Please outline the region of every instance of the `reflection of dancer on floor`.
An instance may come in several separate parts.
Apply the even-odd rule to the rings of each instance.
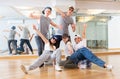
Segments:
[[[55,68],[57,71],[61,71],[62,70],[59,66],[59,64],[61,60],[61,53],[60,49],[55,49],[57,48],[53,45],[56,43],[57,39],[56,37],[53,37],[49,40],[48,40],[42,35],[40,31],[36,29],[35,25],[33,25],[33,28],[36,32],[41,38],[44,42],[45,43],[45,47],[43,48],[45,48],[43,52],[39,57],[40,58],[36,59],[37,60],[32,63],[34,64],[32,64],[28,67],[23,66],[25,65],[21,65],[21,68],[25,74],[28,74],[28,71],[33,70],[39,67],[46,61],[50,63],[52,63],[55,59],[55,65],[56,63]]]

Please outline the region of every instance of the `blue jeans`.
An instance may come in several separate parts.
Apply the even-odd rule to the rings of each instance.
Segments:
[[[17,40],[8,40],[8,45],[9,53],[12,54],[12,50],[11,43],[14,49],[16,54],[17,54]]]
[[[85,47],[79,49],[70,56],[70,61],[71,59],[74,63],[78,64],[78,62],[82,60],[87,59],[97,65],[101,67],[104,67],[105,62],[93,54],[90,50]]]
[[[31,52],[33,52],[33,50],[29,40],[27,39],[21,39],[20,42],[21,40],[20,45],[21,46],[17,49],[24,52],[24,47],[22,46],[26,43],[28,46]]]
[[[40,38],[42,37],[36,36],[35,35],[35,39],[37,46],[38,51],[38,55],[39,57],[42,53],[44,49],[44,43],[42,39]]]

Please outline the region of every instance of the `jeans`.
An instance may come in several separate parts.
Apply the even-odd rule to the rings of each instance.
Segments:
[[[104,67],[105,62],[93,54],[90,50],[85,47],[79,49],[70,56],[70,61],[71,59],[74,63],[78,64],[78,62],[82,60],[87,59],[97,65],[101,67]]]
[[[21,39],[20,42],[21,40],[20,45],[21,46],[17,49],[24,52],[24,47],[22,46],[26,43],[28,46],[31,52],[33,53],[33,50],[29,40],[27,39]]]
[[[12,54],[12,48],[13,47],[15,51],[16,55],[17,53],[17,40],[8,40],[8,45],[9,53]],[[11,48],[11,43],[12,45],[12,46]]]
[[[37,46],[38,51],[38,55],[39,57],[42,53],[44,49],[44,43],[42,39],[40,38],[42,37],[36,36],[35,35],[35,39]]]

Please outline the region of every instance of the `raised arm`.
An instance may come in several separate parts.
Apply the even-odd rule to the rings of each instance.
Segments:
[[[41,38],[44,42],[45,44],[50,42],[42,35],[42,33],[35,27],[37,26],[33,25],[33,28],[35,31]]]
[[[86,32],[87,24],[84,24],[83,27],[82,38],[86,38]]]
[[[62,26],[58,25],[52,21],[51,20],[50,24],[55,27],[59,29],[62,29]]]
[[[57,13],[59,13],[62,17],[66,17],[65,16],[64,12],[55,6],[54,8]]]
[[[68,53],[71,54],[73,54],[73,48],[71,42],[68,42],[67,45],[68,49]]]
[[[32,13],[31,13],[29,17],[35,19],[40,19],[40,15],[39,15]]]
[[[31,41],[34,35],[33,33],[30,38],[30,42]]]
[[[22,26],[18,26],[19,30],[22,31],[23,29],[23,27]]]
[[[72,30],[74,33],[76,29],[76,25],[75,24],[71,24]]]
[[[10,32],[10,30],[6,29],[4,30],[2,31],[4,32]]]

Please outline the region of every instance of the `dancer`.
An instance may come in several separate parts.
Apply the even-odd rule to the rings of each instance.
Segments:
[[[90,48],[89,50],[84,44],[84,38],[83,38],[79,35],[75,35],[75,40],[76,46],[75,44],[76,51],[70,56],[68,62],[67,60],[67,64],[71,63],[71,62],[75,64],[77,64],[82,60],[86,59],[90,61],[91,62],[92,62],[97,65],[101,67],[106,68],[109,70],[112,70],[112,65],[105,64],[107,63],[105,62],[93,54],[91,50],[90,52]],[[86,26],[85,27],[86,29]]]
[[[63,12],[63,11],[56,7],[54,7],[57,13],[61,15],[58,17],[58,19],[59,23],[58,21],[59,25],[63,26],[62,27],[62,31],[61,29],[58,29],[55,35],[55,37],[56,35],[58,39],[57,43],[57,47],[58,49],[61,39],[62,41],[62,35],[65,34],[71,35],[69,33],[68,26],[71,25],[73,33],[74,32],[75,32],[76,27],[72,17],[73,11],[74,13],[74,9],[71,5],[71,8],[70,6],[67,12]]]
[[[21,65],[21,68],[25,74],[28,74],[28,71],[35,69],[41,66],[45,61],[50,62],[52,63],[55,59],[55,70],[60,71],[62,70],[59,65],[59,64],[61,60],[61,54],[60,49],[55,49],[57,48],[53,45],[56,43],[57,39],[56,37],[53,37],[49,40],[46,39],[44,35],[42,35],[42,33],[37,29],[35,25],[33,25],[33,28],[36,32],[41,38],[44,42],[45,44],[45,48],[43,52],[35,62],[32,63],[34,64],[32,64],[28,67],[27,68],[23,65]]]
[[[38,19],[40,21],[39,23],[40,27],[39,25],[38,29],[46,38],[48,38],[47,32],[48,34],[50,24],[55,27],[61,29],[61,26],[58,25],[53,22],[49,17],[50,13],[51,15],[52,8],[50,7],[45,7],[43,11],[42,10],[43,15],[36,15],[32,13],[31,12],[30,17],[34,19]],[[39,57],[42,53],[44,48],[44,43],[42,39],[41,40],[41,36],[40,38],[38,34],[35,36],[35,40],[37,45],[38,51],[38,52]]]
[[[92,64],[88,59],[84,59],[84,60],[79,61],[78,66],[80,69],[87,69],[85,68],[90,69]],[[85,42],[87,42],[86,35],[87,24],[84,23],[83,25],[83,29],[81,38],[82,38],[81,42],[82,44],[80,45],[84,45],[82,46],[87,47],[87,43]],[[75,40],[75,45],[73,47],[76,52],[79,48],[79,46],[77,44],[77,40],[76,42],[77,36],[80,36],[78,35],[74,38]]]

